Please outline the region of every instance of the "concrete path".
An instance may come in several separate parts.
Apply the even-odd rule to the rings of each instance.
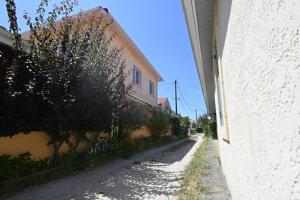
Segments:
[[[193,140],[180,141],[169,145],[147,151],[136,156],[128,160],[118,160],[104,165],[91,171],[83,172],[78,175],[51,182],[47,184],[26,189],[22,192],[7,199],[14,200],[76,200],[83,199],[87,200],[106,199],[157,199],[161,200],[166,199],[174,199],[180,188],[180,177],[185,167],[189,162],[202,141],[202,137],[198,137]]]
[[[218,144],[217,140],[210,140],[208,146],[208,151],[205,159],[208,165],[208,174],[202,178],[202,186],[208,189],[201,197],[202,200],[231,200],[231,196],[229,190],[228,190],[226,181],[224,176],[222,172],[222,170],[217,153],[218,145]]]

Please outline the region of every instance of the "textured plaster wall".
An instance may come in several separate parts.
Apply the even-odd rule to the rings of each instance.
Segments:
[[[235,0],[231,4],[230,15],[228,24],[217,24],[222,28],[218,30],[217,41],[225,47],[217,47],[221,51],[224,74],[224,88],[228,117],[227,121],[230,139],[230,144],[225,143],[222,139],[224,133],[219,132],[220,153],[223,169],[234,200],[291,200],[300,199],[300,42],[300,0],[253,0],[249,1]],[[218,2],[218,13],[222,13],[222,3]],[[222,23],[227,23],[226,21],[218,20]]]

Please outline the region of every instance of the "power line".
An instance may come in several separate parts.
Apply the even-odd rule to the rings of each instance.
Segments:
[[[170,86],[166,88],[163,92],[160,92],[161,95],[166,94],[164,93],[171,89],[173,85],[170,85]]]
[[[184,93],[182,90],[182,93],[187,94],[189,95],[185,95],[187,96],[188,96],[188,97],[192,102],[194,107],[196,107],[201,109],[201,112],[202,110],[205,114],[206,112],[203,108],[199,106],[200,107],[197,106],[197,102],[196,104],[195,102],[192,97],[191,97],[188,92],[184,91]]]
[[[184,97],[184,95],[183,95],[181,90],[179,86],[178,88],[179,89],[179,93],[180,93],[184,103],[185,103],[188,108],[189,108],[190,112],[194,112],[192,110],[189,106],[187,102]]]
[[[162,83],[158,83],[160,87],[161,86],[171,84],[173,84],[173,82],[164,82]]]
[[[188,115],[189,113],[190,115],[190,112],[185,105],[186,104],[184,104],[180,101],[179,101],[182,107]]]
[[[197,107],[197,105],[193,100],[190,95],[185,95],[189,97],[188,98],[192,101],[192,105],[195,107]],[[189,94],[187,93],[182,91],[183,94]]]
[[[201,91],[203,90],[199,87],[194,86],[184,83],[181,82],[181,84],[185,85],[185,86],[199,90],[201,90]]]
[[[180,82],[180,86],[179,86],[178,81],[175,80],[175,92],[176,94],[176,85],[177,87],[180,95],[183,101],[182,103],[180,100],[180,103],[186,112],[190,114],[195,112],[194,111],[190,106],[191,105],[196,108],[200,108],[201,111],[203,111],[203,113],[206,113],[205,109],[199,106],[198,105],[190,95],[188,92],[185,91],[184,92],[182,87],[180,87],[182,85],[193,88],[198,90],[200,89],[201,91],[201,88],[196,88],[198,87],[193,86]],[[166,82],[159,85],[162,86],[168,86],[170,83],[170,86],[166,88],[166,89],[161,92],[160,91],[160,95],[162,95],[164,94],[171,89],[174,83],[174,82]],[[188,98],[192,103],[188,103],[188,102],[185,97],[185,94]],[[175,108],[176,106],[176,100],[177,100],[181,99],[176,97],[178,99],[175,99]]]
[[[189,109],[192,113],[192,110],[189,106],[186,100],[185,99],[180,87],[178,87],[180,93],[183,100],[183,101]]]

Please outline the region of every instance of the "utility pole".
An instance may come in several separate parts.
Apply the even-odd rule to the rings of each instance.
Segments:
[[[197,109],[195,109],[196,117],[196,123],[197,121]]]
[[[178,114],[177,107],[177,99],[178,101],[177,96],[177,80],[175,80],[175,108],[176,116]]]

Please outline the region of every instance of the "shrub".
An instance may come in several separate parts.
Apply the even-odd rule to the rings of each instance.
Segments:
[[[196,128],[196,132],[199,133],[203,133],[203,131],[202,127],[198,126]]]
[[[71,152],[71,151],[67,153],[60,156],[60,166],[66,171],[71,171],[82,170],[88,167],[89,165],[88,158],[86,152]]]
[[[156,110],[153,110],[152,113],[151,117],[149,121],[149,127],[151,131],[151,134],[154,139],[158,139],[165,135],[167,132],[168,131],[170,118],[169,115],[164,112]]]
[[[189,119],[188,117],[182,117],[179,115],[180,116],[175,116],[170,119],[172,128],[172,134],[182,138],[187,137],[188,133],[188,129],[190,124]]]
[[[172,135],[180,136],[181,132],[180,120],[179,117],[175,116],[172,116],[170,120],[171,124],[171,129]]]
[[[189,125],[190,127],[190,122],[188,117],[181,117],[180,120],[181,131],[181,135],[182,137],[186,137],[188,133]]]
[[[198,120],[197,131],[205,134],[205,136],[212,137],[213,139],[217,139],[217,124],[215,118],[211,117],[210,117],[207,115],[202,115],[204,116],[200,116]]]
[[[14,157],[10,155],[1,155],[0,158],[0,181],[3,180],[13,179],[16,178],[32,174],[39,171],[51,168],[52,167],[51,163],[49,159],[46,159],[42,161],[35,161],[30,158],[31,154],[27,152],[19,155],[20,156]]]

